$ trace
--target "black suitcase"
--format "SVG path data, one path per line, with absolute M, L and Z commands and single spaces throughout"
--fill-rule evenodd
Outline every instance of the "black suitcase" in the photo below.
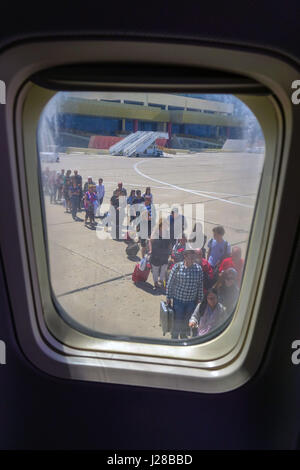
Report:
M 171 332 L 173 327 L 174 315 L 174 310 L 163 301 L 161 301 L 160 304 L 160 325 L 162 328 L 163 335 L 164 337 L 167 332 Z
M 134 258 L 137 254 L 139 250 L 139 244 L 137 243 L 130 243 L 126 248 L 126 253 L 128 257 L 132 257 Z

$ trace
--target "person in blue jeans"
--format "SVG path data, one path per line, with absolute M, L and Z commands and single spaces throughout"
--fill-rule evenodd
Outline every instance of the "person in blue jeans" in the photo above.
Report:
M 185 339 L 188 337 L 189 325 L 189 320 L 197 304 L 201 302 L 203 297 L 203 274 L 201 266 L 195 263 L 194 262 L 194 250 L 188 249 L 187 247 L 184 252 L 184 261 L 175 264 L 171 271 L 168 281 L 166 289 L 167 304 L 170 305 L 173 298 L 174 320 L 173 329 L 171 333 L 172 339 Z

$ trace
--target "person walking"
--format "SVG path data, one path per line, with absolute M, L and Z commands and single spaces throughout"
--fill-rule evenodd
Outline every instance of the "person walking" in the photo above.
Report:
M 98 183 L 98 185 L 96 185 L 97 196 L 98 204 L 97 216 L 100 217 L 100 215 L 101 205 L 102 205 L 105 194 L 105 187 L 103 183 L 103 179 L 101 178 L 99 178 Z
M 165 286 L 166 281 L 166 277 L 168 265 L 168 260 L 171 248 L 170 238 L 165 238 L 168 233 L 165 221 L 161 218 L 157 226 L 152 233 L 149 242 L 149 249 L 150 261 L 152 269 L 152 273 L 154 285 L 154 290 L 159 289 L 159 279 L 162 286 Z
M 203 275 L 201 265 L 194 263 L 194 251 L 189 249 L 188 244 L 184 252 L 184 261 L 175 264 L 171 271 L 167 284 L 166 291 L 167 304 L 171 305 L 173 299 L 174 317 L 174 322 L 171 334 L 172 339 L 176 339 L 180 336 L 181 340 L 188 337 L 189 321 L 191 315 L 195 309 L 196 305 L 202 301 L 203 295 Z

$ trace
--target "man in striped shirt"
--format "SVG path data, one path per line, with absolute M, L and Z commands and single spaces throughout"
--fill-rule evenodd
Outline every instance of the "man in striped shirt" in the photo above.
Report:
M 189 319 L 197 304 L 201 302 L 203 297 L 203 274 L 201 266 L 195 263 L 194 262 L 194 251 L 187 248 L 184 252 L 184 261 L 176 264 L 172 269 L 168 281 L 166 289 L 167 303 L 171 306 L 171 299 L 173 299 L 174 316 L 174 323 L 171 335 L 172 339 L 176 339 L 180 336 L 181 340 L 187 338 Z

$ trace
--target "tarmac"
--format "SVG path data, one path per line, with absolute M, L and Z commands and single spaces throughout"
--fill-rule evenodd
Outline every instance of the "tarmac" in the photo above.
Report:
M 190 204 L 194 209 L 198 203 L 204 204 L 204 232 L 209 240 L 212 236 L 212 228 L 217 225 L 223 225 L 226 233 L 224 237 L 232 246 L 239 245 L 245 258 L 264 157 L 263 154 L 243 153 L 202 152 L 198 154 L 168 154 L 163 158 L 133 158 L 105 155 L 94 155 L 81 153 L 61 154 L 59 163 L 43 163 L 42 167 L 57 171 L 63 168 L 67 171 L 77 169 L 85 182 L 90 175 L 97 184 L 99 177 L 103 178 L 106 192 L 100 214 L 105 213 L 105 203 L 109 208 L 109 202 L 118 181 L 122 181 L 128 195 L 131 189 L 141 189 L 142 193 L 150 185 L 155 204 L 166 204 L 170 209 L 173 204 Z M 159 321 L 160 301 L 165 299 L 164 290 L 154 291 L 151 272 L 147 281 L 138 287 L 131 281 L 131 276 L 140 255 L 134 260 L 127 259 L 125 242 L 111 239 L 99 239 L 96 231 L 84 226 L 84 212 L 78 212 L 79 221 L 73 221 L 71 214 L 66 214 L 61 204 L 50 204 L 49 196 L 45 195 L 46 219 L 49 244 L 51 280 L 53 290 L 61 307 L 81 325 L 98 332 L 115 335 L 152 338 L 163 338 Z M 195 211 L 190 221 L 191 227 L 196 217 Z

